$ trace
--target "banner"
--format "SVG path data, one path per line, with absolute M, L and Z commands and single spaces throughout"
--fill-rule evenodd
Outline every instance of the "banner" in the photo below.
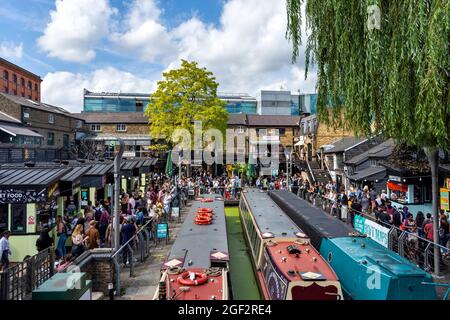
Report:
M 371 238 L 375 241 L 387 248 L 388 246 L 388 237 L 389 229 L 381 225 L 362 216 L 355 215 L 354 220 L 354 229 L 359 232 L 366 235 Z
M 445 188 L 441 188 L 440 191 L 440 209 L 447 211 L 450 211 L 449 198 L 449 192 L 450 190 Z

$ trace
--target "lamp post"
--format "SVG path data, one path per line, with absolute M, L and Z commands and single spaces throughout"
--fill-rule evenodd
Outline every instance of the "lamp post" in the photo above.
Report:
M 286 184 L 287 182 L 287 187 L 288 191 L 290 190 L 289 183 L 289 165 L 292 153 L 292 148 L 291 146 L 287 146 L 284 151 L 284 153 L 286 158 L 287 178 Z

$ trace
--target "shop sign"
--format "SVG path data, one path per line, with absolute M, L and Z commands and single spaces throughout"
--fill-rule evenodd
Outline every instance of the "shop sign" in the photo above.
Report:
M 449 196 L 450 189 L 442 188 L 440 190 L 440 209 L 447 211 L 450 211 Z
M 450 178 L 448 178 L 447 177 L 446 182 L 445 184 L 446 188 L 450 190 Z
M 400 181 L 402 181 L 401 178 L 402 177 L 394 176 L 389 175 L 388 179 L 392 181 L 402 182 Z
M 168 238 L 168 224 L 166 223 L 161 223 L 157 224 L 157 238 L 160 239 L 164 239 Z
M 389 229 L 371 220 L 367 219 L 363 216 L 355 215 L 354 222 L 354 229 L 361 233 L 366 235 L 370 238 L 387 248 L 388 246 L 388 237 Z
M 35 223 L 35 217 L 33 216 L 29 216 L 28 219 L 28 225 L 34 225 Z
M 48 191 L 48 196 L 49 198 L 54 197 L 60 196 L 59 195 L 60 193 L 58 187 L 59 187 L 59 183 L 57 182 L 52 185 L 51 186 Z
M 16 204 L 35 203 L 39 203 L 47 201 L 46 189 L 45 188 L 39 191 L 33 190 L 26 190 L 12 189 L 0 190 L 0 204 Z

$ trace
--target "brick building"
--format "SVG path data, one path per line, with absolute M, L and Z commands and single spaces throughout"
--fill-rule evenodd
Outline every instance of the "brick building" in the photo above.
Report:
M 84 120 L 74 115 L 62 108 L 20 97 L 3 93 L 0 93 L 0 112 L 15 120 L 16 124 L 24 128 L 41 136 L 41 139 L 13 139 L 18 135 L 13 132 L 9 132 L 2 131 L 3 135 L 10 135 L 10 141 L 2 139 L 3 143 L 0 143 L 0 162 L 41 161 L 51 161 L 55 159 L 67 159 L 76 157 L 76 155 L 71 155 L 71 148 L 75 143 L 77 136 L 85 132 Z
M 41 85 L 42 79 L 37 75 L 14 64 L 0 57 L 0 92 L 8 94 L 33 100 L 39 102 L 41 101 Z

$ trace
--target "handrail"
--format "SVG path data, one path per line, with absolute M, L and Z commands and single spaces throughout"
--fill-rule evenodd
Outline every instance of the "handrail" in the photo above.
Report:
M 427 239 L 405 230 L 402 230 L 395 226 L 388 223 L 383 222 L 377 220 L 373 217 L 362 212 L 351 208 L 348 209 L 358 213 L 358 215 L 363 216 L 370 219 L 370 220 L 388 228 L 396 229 L 397 230 L 401 232 L 405 232 L 412 236 L 416 237 L 419 239 L 441 248 L 445 250 L 449 250 L 448 248 L 441 246 L 441 245 Z M 331 202 L 332 203 L 336 203 L 339 207 L 343 206 L 340 203 L 325 196 L 321 195 L 317 193 L 312 193 L 307 191 L 307 193 L 311 194 L 315 194 L 315 195 L 323 198 Z
M 120 253 L 124 248 L 128 246 L 129 243 L 137 237 L 138 237 L 141 232 L 143 232 L 148 225 L 153 222 L 154 218 L 155 217 L 151 217 L 149 221 L 138 230 L 135 235 L 134 235 L 116 251 L 112 254 L 110 258 L 113 259 L 114 259 L 116 255 Z
M 316 182 L 316 180 L 312 170 L 310 166 L 309 161 L 307 158 L 306 161 L 309 171 L 314 182 Z

